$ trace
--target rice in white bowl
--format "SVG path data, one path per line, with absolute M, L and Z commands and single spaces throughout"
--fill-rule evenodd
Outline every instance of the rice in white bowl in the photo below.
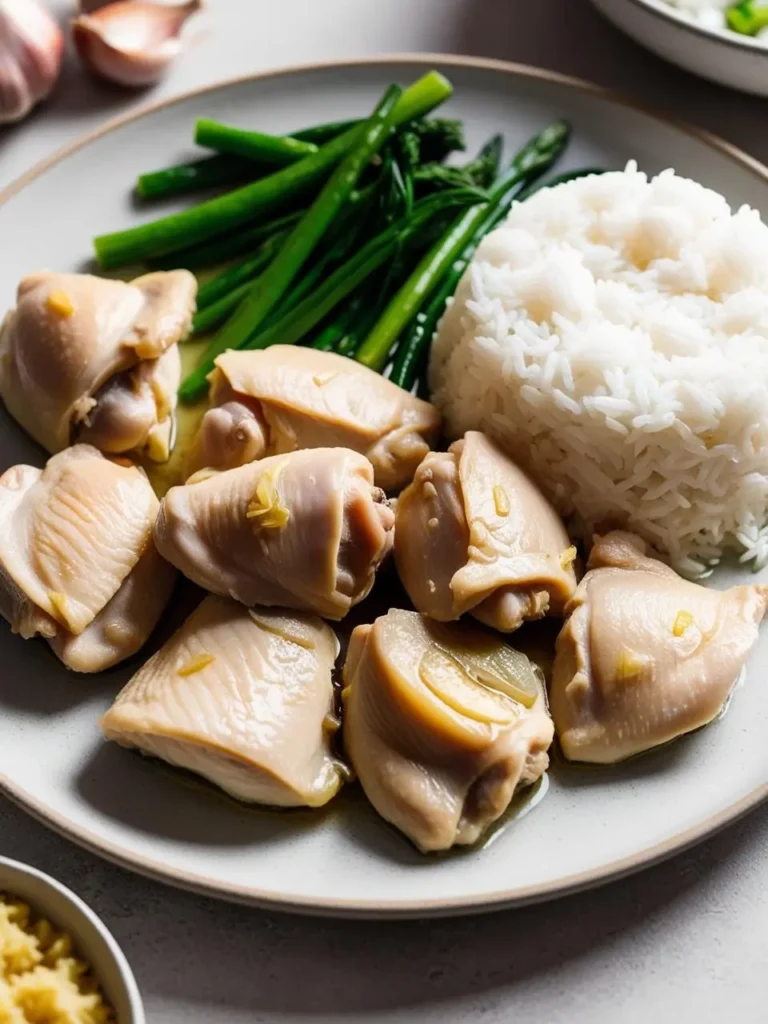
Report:
M 607 524 L 626 524 L 668 555 L 678 570 L 693 577 L 707 572 L 727 549 L 736 549 L 743 561 L 765 562 L 768 553 L 768 229 L 757 212 L 744 206 L 733 215 L 724 197 L 668 170 L 651 181 L 631 163 L 626 170 L 577 180 L 538 193 L 511 211 L 507 221 L 484 241 L 441 322 L 432 346 L 429 382 L 452 437 L 474 428 L 488 432 L 534 475 L 576 534 L 587 540 Z

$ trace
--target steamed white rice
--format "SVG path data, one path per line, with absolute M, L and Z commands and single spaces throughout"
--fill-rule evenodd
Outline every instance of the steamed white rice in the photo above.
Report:
M 668 170 L 650 181 L 631 163 L 626 170 L 578 180 L 541 192 L 513 209 L 507 222 L 484 241 L 435 335 L 430 371 L 433 399 L 444 414 L 452 437 L 474 428 L 490 433 L 535 476 L 576 534 L 588 541 L 605 524 L 626 524 L 667 554 L 680 571 L 693 576 L 707 572 L 725 550 L 736 549 L 742 560 L 761 564 L 768 559 L 768 231 L 756 211 L 743 207 L 733 215 L 724 197 Z

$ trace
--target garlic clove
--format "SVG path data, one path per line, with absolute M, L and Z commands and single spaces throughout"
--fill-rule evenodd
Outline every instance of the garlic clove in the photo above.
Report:
M 49 94 L 58 79 L 63 53 L 63 38 L 60 29 L 45 7 L 36 0 L 0 0 L 0 124 L 21 120 L 41 100 Z
M 202 7 L 202 0 L 190 0 L 184 3 L 172 5 L 144 0 L 122 0 L 102 6 L 92 0 L 85 0 L 84 6 L 92 12 L 79 15 L 72 23 L 73 39 L 80 58 L 93 71 L 112 82 L 131 87 L 150 85 L 159 79 L 182 48 L 181 32 L 187 20 Z

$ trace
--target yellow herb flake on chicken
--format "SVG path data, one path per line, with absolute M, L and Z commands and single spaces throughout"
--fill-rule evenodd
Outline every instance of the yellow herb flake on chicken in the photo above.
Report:
M 265 472 L 261 477 L 257 486 L 255 495 L 249 504 L 246 515 L 249 520 L 255 520 L 260 527 L 271 529 L 281 529 L 287 524 L 290 518 L 290 511 L 282 502 L 277 486 L 278 470 L 273 473 Z
M 54 591 L 50 591 L 48 595 L 51 604 L 56 614 L 66 621 L 67 603 L 66 595 L 60 592 Z
M 35 919 L 28 905 L 6 894 L 0 893 L 0 1021 L 19 1024 L 106 1024 L 114 1020 L 113 1012 L 105 1002 L 88 965 L 74 955 L 72 937 L 59 931 L 46 919 Z
M 693 616 L 689 611 L 683 610 L 678 611 L 673 627 L 673 636 L 678 637 L 682 637 L 686 631 L 694 622 Z
M 509 515 L 510 509 L 509 499 L 506 491 L 502 485 L 495 485 L 493 489 L 493 497 L 496 514 L 501 517 L 505 517 Z
M 50 292 L 46 301 L 46 306 L 49 311 L 55 315 L 64 319 L 71 317 L 75 311 L 74 305 L 70 297 L 64 291 L 59 290 Z
M 616 682 L 622 682 L 631 681 L 639 678 L 646 666 L 646 661 L 635 652 L 623 645 L 618 654 L 615 676 Z
M 574 562 L 577 556 L 577 550 L 575 546 L 570 546 L 561 553 L 560 560 L 560 565 L 563 570 L 567 570 Z
M 201 671 L 216 660 L 214 655 L 207 653 L 201 653 L 184 664 L 177 669 L 177 675 L 184 677 L 189 676 Z

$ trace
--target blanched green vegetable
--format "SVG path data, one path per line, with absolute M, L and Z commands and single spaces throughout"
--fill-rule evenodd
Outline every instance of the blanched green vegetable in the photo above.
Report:
M 185 399 L 197 398 L 205 389 L 207 376 L 213 368 L 216 357 L 228 348 L 241 348 L 284 295 L 347 201 L 364 169 L 388 138 L 393 126 L 395 107 L 402 94 L 401 88 L 393 85 L 389 87 L 371 116 L 360 131 L 359 142 L 333 173 L 317 198 L 290 234 L 280 252 L 206 350 L 201 366 L 181 385 L 180 396 Z
M 93 241 L 100 267 L 107 269 L 147 260 L 189 247 L 252 221 L 258 216 L 278 212 L 316 186 L 358 142 L 362 129 L 353 128 L 324 145 L 315 153 L 256 182 L 183 211 L 127 230 L 100 236 Z M 424 115 L 448 98 L 453 90 L 450 83 L 438 72 L 431 72 L 404 91 L 393 114 L 393 124 L 402 124 Z
M 733 31 L 743 35 L 754 36 L 764 28 L 768 27 L 768 3 L 759 3 L 754 0 L 745 0 L 726 9 L 726 20 L 729 28 Z
M 425 256 L 392 300 L 385 312 L 359 350 L 356 358 L 373 369 L 380 371 L 386 366 L 391 349 L 402 332 L 437 288 L 454 261 L 458 258 L 484 222 L 490 210 L 506 202 L 508 196 L 546 171 L 565 148 L 570 132 L 568 125 L 558 120 L 533 139 L 518 153 L 507 172 L 495 186 L 489 202 L 476 205 L 464 212 Z
M 245 130 L 204 118 L 196 120 L 195 141 L 198 145 L 226 153 L 248 158 L 257 162 L 281 166 L 295 162 L 318 151 L 318 145 L 288 136 L 277 136 L 251 130 Z
M 223 155 L 217 155 L 139 175 L 136 185 L 136 194 L 143 199 L 151 199 L 169 197 L 249 180 L 258 177 L 262 170 L 251 161 L 242 158 Z
M 460 281 L 483 238 L 501 222 L 515 199 L 522 201 L 540 188 L 552 187 L 580 177 L 603 173 L 601 169 L 587 168 L 561 174 L 544 183 L 521 187 L 518 194 L 507 192 L 503 201 L 489 211 L 488 215 L 453 264 L 429 303 L 417 314 L 408 330 L 399 341 L 389 378 L 395 383 L 407 390 L 411 389 L 417 379 L 423 378 L 426 368 L 426 358 L 433 335 L 450 299 L 454 294 Z
M 475 187 L 482 190 L 490 187 L 498 175 L 504 141 L 499 134 L 488 140 L 475 159 L 460 167 L 448 166 L 441 163 L 424 163 L 414 172 L 414 183 L 420 194 L 440 188 Z

